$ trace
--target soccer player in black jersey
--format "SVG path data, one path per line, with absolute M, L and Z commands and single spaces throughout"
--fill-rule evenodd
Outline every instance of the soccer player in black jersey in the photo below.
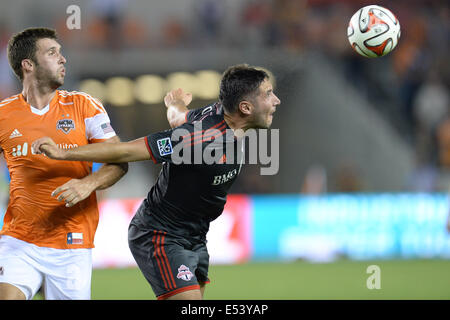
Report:
M 129 142 L 88 145 L 67 150 L 59 149 L 50 138 L 42 138 L 34 142 L 32 147 L 35 152 L 44 154 L 55 159 L 89 161 L 115 163 L 148 160 L 158 163 L 163 163 L 161 173 L 133 218 L 129 227 L 129 247 L 139 267 L 150 284 L 158 299 L 202 299 L 205 286 L 209 281 L 208 276 L 209 257 L 206 245 L 206 237 L 210 222 L 217 218 L 223 211 L 228 191 L 239 173 L 242 162 L 242 154 L 240 150 L 243 131 L 254 128 L 269 128 L 272 122 L 273 115 L 280 101 L 274 93 L 268 74 L 260 69 L 244 65 L 228 67 L 221 80 L 219 102 L 194 110 L 186 109 L 193 97 L 180 89 L 169 92 L 164 99 L 167 109 L 167 117 L 172 129 L 143 137 Z

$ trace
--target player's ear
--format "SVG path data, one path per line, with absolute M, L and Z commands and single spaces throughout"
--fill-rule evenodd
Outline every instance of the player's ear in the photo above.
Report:
M 239 108 L 240 112 L 244 114 L 245 115 L 250 115 L 252 113 L 253 107 L 252 103 L 246 100 L 242 100 L 239 104 Z
M 21 63 L 22 69 L 24 74 L 28 72 L 32 72 L 34 68 L 34 64 L 32 60 L 30 59 L 23 59 Z

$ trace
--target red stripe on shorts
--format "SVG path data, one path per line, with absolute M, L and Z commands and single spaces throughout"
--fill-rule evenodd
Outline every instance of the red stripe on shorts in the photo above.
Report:
M 170 276 L 169 280 L 168 280 L 170 284 L 170 280 L 171 282 L 172 280 L 173 288 L 176 288 L 176 285 L 170 265 L 168 261 L 167 255 L 166 255 L 164 247 L 164 241 L 166 232 L 159 231 L 162 233 L 161 246 L 163 256 L 165 261 L 167 265 L 168 272 Z
M 154 253 L 159 269 L 160 273 L 167 291 L 169 289 L 163 270 L 162 266 L 161 268 L 162 261 L 160 261 L 160 257 L 158 255 L 158 242 L 156 232 L 154 229 L 154 235 L 152 239 L 153 244 L 155 248 L 155 255 Z

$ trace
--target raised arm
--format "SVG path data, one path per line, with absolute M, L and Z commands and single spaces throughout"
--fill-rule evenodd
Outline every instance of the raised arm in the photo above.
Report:
M 104 143 L 98 143 L 85 145 L 75 148 L 65 150 L 58 148 L 54 141 L 50 137 L 45 137 L 37 140 L 32 143 L 32 150 L 37 154 L 42 153 L 51 158 L 59 160 L 82 161 L 89 161 L 105 163 L 118 163 L 148 160 L 151 158 L 144 137 L 128 142 Z
M 186 115 L 188 111 L 187 106 L 191 103 L 192 99 L 192 94 L 183 92 L 183 91 L 180 87 L 179 89 L 173 90 L 167 93 L 164 99 L 165 104 L 167 108 L 167 118 L 172 129 L 173 128 L 177 127 L 185 123 L 186 119 Z

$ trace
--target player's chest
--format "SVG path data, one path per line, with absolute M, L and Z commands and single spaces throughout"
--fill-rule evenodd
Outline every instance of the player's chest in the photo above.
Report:
M 24 114 L 16 119 L 9 119 L 1 121 L 1 130 L 0 139 L 1 147 L 4 151 L 6 155 L 13 157 L 24 156 L 31 153 L 31 144 L 36 140 L 42 137 L 51 137 L 59 147 L 66 149 L 76 147 L 87 143 L 84 120 L 76 116 L 78 115 L 65 111 L 60 111 L 42 115 Z
M 202 168 L 202 174 L 208 181 L 208 185 L 218 186 L 230 184 L 236 179 L 241 169 L 243 158 L 242 146 L 234 142 L 225 143 L 214 146 L 215 152 L 212 153 L 212 159 L 208 159 L 207 155 L 204 154 L 204 162 L 208 160 L 208 164 L 203 163 Z
M 208 175 L 209 180 L 209 184 L 213 186 L 222 186 L 220 185 L 226 186 L 234 182 L 240 172 L 241 168 L 241 164 L 235 164 L 231 165 L 223 164 L 221 165 L 216 165 L 214 168 L 210 167 L 208 171 L 210 171 Z

